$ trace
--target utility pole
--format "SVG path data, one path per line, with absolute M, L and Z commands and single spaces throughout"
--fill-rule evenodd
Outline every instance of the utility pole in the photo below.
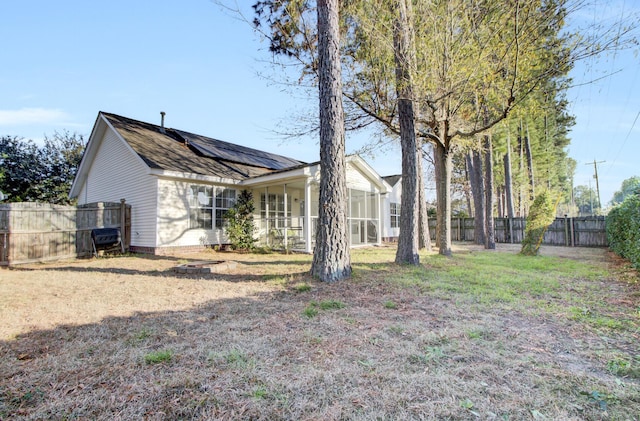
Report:
M 597 168 L 597 164 L 607 162 L 605 161 L 596 161 L 595 158 L 593 162 L 594 170 L 594 177 L 596 181 L 596 187 L 598 202 L 598 206 L 601 211 L 602 207 L 602 206 L 600 198 L 599 184 Z M 591 165 L 591 163 L 587 163 L 586 165 Z

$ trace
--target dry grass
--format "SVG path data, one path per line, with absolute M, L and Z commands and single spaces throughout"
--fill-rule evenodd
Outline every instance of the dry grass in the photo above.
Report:
M 452 259 L 424 253 L 420 269 L 393 265 L 394 249 L 386 248 L 353 251 L 355 278 L 339 284 L 321 284 L 307 276 L 311 256 L 297 255 L 208 254 L 166 258 L 124 257 L 40 265 L 0 271 L 0 419 L 431 419 L 640 420 L 640 400 L 639 345 L 640 299 L 636 274 L 627 272 L 602 249 L 545 248 L 542 253 L 556 257 L 529 258 L 524 274 L 531 279 L 532 290 L 521 291 L 519 268 L 505 278 L 499 274 L 510 269 L 489 267 L 495 263 L 519 264 L 511 247 L 499 246 L 503 254 L 487 252 L 463 244 Z M 187 260 L 222 259 L 239 262 L 233 274 L 197 276 L 175 275 L 170 268 Z M 482 267 L 496 284 L 483 290 Z M 503 288 L 519 292 L 513 295 L 492 293 Z M 536 284 L 546 285 L 543 293 L 533 289 L 536 274 Z

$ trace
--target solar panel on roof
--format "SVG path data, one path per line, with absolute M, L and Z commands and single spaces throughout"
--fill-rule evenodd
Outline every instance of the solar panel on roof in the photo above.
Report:
M 203 155 L 212 158 L 226 160 L 247 165 L 278 170 L 286 169 L 295 166 L 300 165 L 302 162 L 279 155 L 225 142 L 186 132 L 174 130 Z

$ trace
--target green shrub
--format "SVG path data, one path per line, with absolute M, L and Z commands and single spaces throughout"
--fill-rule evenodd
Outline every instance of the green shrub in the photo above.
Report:
M 535 199 L 529 211 L 526 221 L 525 234 L 522 245 L 521 254 L 526 255 L 537 255 L 541 243 L 546 230 L 553 222 L 555 218 L 555 208 L 550 191 L 542 191 Z
M 253 194 L 249 191 L 243 190 L 240 194 L 235 205 L 225 213 L 225 217 L 227 224 L 226 229 L 230 243 L 235 250 L 253 250 L 256 240 L 254 237 L 255 229 L 253 213 L 255 209 L 253 201 Z
M 622 204 L 612 209 L 607 216 L 606 221 L 606 227 L 607 237 L 610 249 L 620 256 L 628 259 L 636 269 L 640 269 L 640 194 L 635 194 L 627 197 Z

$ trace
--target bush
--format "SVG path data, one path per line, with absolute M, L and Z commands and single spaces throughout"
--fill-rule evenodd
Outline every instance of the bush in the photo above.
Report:
M 536 197 L 531 207 L 526 220 L 525 235 L 522 245 L 521 254 L 526 255 L 537 255 L 541 243 L 546 230 L 553 222 L 555 218 L 555 207 L 551 195 L 549 191 L 544 191 Z
M 634 194 L 627 197 L 622 204 L 612 209 L 607 216 L 606 221 L 606 231 L 610 249 L 614 252 L 622 257 L 629 259 L 632 264 L 635 268 L 640 269 L 640 194 Z
M 255 207 L 253 203 L 253 196 L 251 192 L 243 190 L 240 194 L 235 205 L 225 213 L 227 224 L 226 228 L 229 240 L 232 246 L 236 250 L 250 250 L 254 248 L 256 239 L 254 238 L 255 228 L 253 214 Z

